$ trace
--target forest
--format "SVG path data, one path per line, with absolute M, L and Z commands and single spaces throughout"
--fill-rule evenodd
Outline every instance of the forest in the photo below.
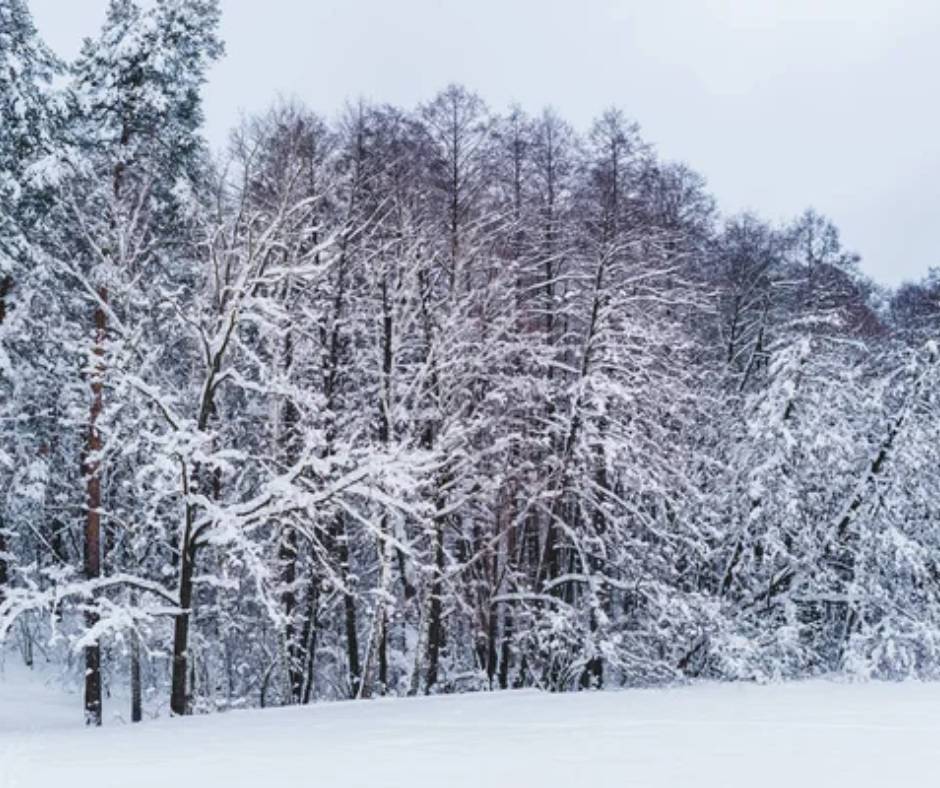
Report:
M 132 719 L 340 699 L 533 687 L 551 691 L 660 685 L 703 679 L 758 682 L 834 674 L 866 678 L 940 678 L 940 350 L 940 271 L 891 291 L 870 281 L 830 220 L 812 208 L 784 224 L 720 212 L 703 178 L 687 165 L 663 160 L 627 113 L 609 108 L 581 132 L 554 110 L 493 109 L 469 88 L 451 84 L 414 109 L 356 100 L 330 119 L 286 99 L 238 123 L 225 150 L 211 150 L 201 131 L 206 73 L 223 53 L 218 0 L 111 0 L 104 26 L 73 63 L 64 63 L 41 41 L 24 0 L 0 0 L 0 641 L 10 659 L 49 665 L 82 685 L 85 720 L 98 725 L 111 695 L 130 698 Z

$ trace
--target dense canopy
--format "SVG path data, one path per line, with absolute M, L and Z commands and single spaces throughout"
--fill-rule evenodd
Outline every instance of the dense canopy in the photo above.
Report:
M 38 39 L 24 0 L 0 1 L 0 640 L 84 678 L 86 718 L 98 723 L 109 687 L 130 683 L 134 715 L 309 702 L 314 699 L 533 686 L 557 690 L 679 681 L 694 677 L 759 680 L 837 672 L 883 677 L 940 676 L 940 410 L 936 337 L 940 319 L 940 278 L 886 292 L 865 279 L 831 222 L 812 210 L 779 227 L 751 215 L 723 217 L 692 168 L 661 160 L 628 115 L 609 109 L 582 135 L 552 110 L 494 112 L 472 91 L 452 84 L 416 109 L 358 102 L 333 123 L 283 101 L 234 129 L 228 149 L 212 156 L 200 135 L 200 95 L 208 66 L 222 54 L 216 0 L 112 0 L 105 25 L 72 65 L 61 64 Z

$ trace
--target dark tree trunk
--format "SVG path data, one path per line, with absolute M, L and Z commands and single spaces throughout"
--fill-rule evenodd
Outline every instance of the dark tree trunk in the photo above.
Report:
M 303 644 L 299 639 L 296 623 L 297 594 L 295 586 L 297 578 L 297 532 L 290 524 L 283 526 L 279 550 L 283 589 L 282 600 L 286 623 L 284 636 L 285 642 L 290 703 L 301 703 L 303 695 L 304 667 Z M 285 465 L 292 466 L 297 460 L 297 423 L 299 419 L 297 409 L 293 401 L 287 396 L 283 408 L 283 416 L 279 440 Z M 288 331 L 284 339 L 283 354 L 283 367 L 285 376 L 289 376 L 293 363 L 293 335 Z
M 317 615 L 319 600 L 319 584 L 315 575 L 310 581 L 308 595 L 308 608 L 304 623 L 303 639 L 302 640 L 305 651 L 305 676 L 301 703 L 306 705 L 310 702 L 315 684 L 315 661 L 317 626 Z
M 3 601 L 5 594 L 4 590 L 9 581 L 8 574 L 8 567 L 6 555 L 7 547 L 5 525 L 1 515 L 0 517 L 0 604 Z M 7 276 L 0 278 L 0 326 L 4 322 L 6 315 L 6 298 L 12 287 L 12 281 L 10 277 Z
M 379 694 L 386 695 L 388 684 L 388 660 L 387 653 L 388 631 L 388 618 L 387 613 L 384 609 L 382 614 L 381 635 L 379 645 Z
M 8 276 L 0 277 L 0 325 L 4 322 L 7 312 L 6 299 L 12 289 L 12 279 Z
M 5 597 L 5 588 L 9 582 L 8 573 L 8 566 L 6 556 L 7 547 L 5 530 L 5 525 L 2 516 L 0 516 L 0 603 L 2 603 Z
M 102 694 L 100 664 L 100 646 L 97 642 L 92 645 L 86 647 L 84 652 L 85 660 L 85 680 L 84 703 L 86 725 L 100 726 L 102 722 Z M 89 612 L 86 616 L 86 625 L 91 626 L 98 620 Z
M 102 446 L 98 423 L 103 407 L 103 367 L 104 345 L 107 321 L 103 306 L 99 305 L 94 312 L 95 342 L 93 353 L 96 359 L 96 366 L 92 373 L 92 400 L 90 408 L 86 447 L 85 477 L 86 481 L 86 518 L 83 549 L 84 571 L 87 580 L 95 580 L 101 576 L 101 516 L 102 494 L 99 453 Z M 96 641 L 85 647 L 85 673 L 84 704 L 86 724 L 100 726 L 102 722 L 102 691 L 100 665 L 100 644 Z M 91 630 L 98 622 L 98 616 L 93 607 L 85 612 L 85 626 Z M 101 287 L 98 294 L 102 302 L 107 302 L 107 290 Z
M 498 604 L 490 602 L 488 612 L 487 642 L 486 665 L 486 669 L 488 680 L 488 688 L 493 689 L 498 667 Z
M 358 618 L 355 595 L 349 587 L 350 580 L 348 543 L 344 519 L 342 514 L 337 514 L 334 523 L 334 540 L 341 573 L 346 590 L 344 594 L 344 618 L 349 672 L 350 698 L 358 697 L 361 684 L 361 668 L 358 639 Z
M 358 696 L 361 682 L 361 668 L 359 658 L 359 652 L 357 626 L 357 614 L 354 595 L 345 593 L 344 597 L 345 613 L 345 625 L 347 648 L 347 653 L 349 664 L 350 697 L 354 698 Z
M 191 712 L 187 690 L 188 645 L 192 597 L 192 585 L 194 562 L 194 547 L 192 543 L 192 524 L 194 515 L 192 507 L 188 505 L 184 535 L 181 546 L 181 557 L 179 595 L 180 612 L 175 616 L 171 688 L 171 710 L 174 715 L 185 715 Z
M 389 412 L 392 406 L 391 375 L 393 364 L 393 319 L 386 278 L 383 275 L 381 287 L 383 310 L 383 325 L 382 400 L 379 404 L 379 438 L 383 446 L 387 446 L 391 436 L 391 427 Z M 379 694 L 386 695 L 388 684 L 388 616 L 384 601 L 382 603 L 380 630 L 378 641 L 379 678 Z M 413 594 L 406 577 L 404 554 L 400 548 L 396 548 L 406 600 Z M 384 536 L 388 536 L 389 519 L 387 514 L 383 515 L 381 532 Z M 384 545 L 379 545 L 379 550 L 384 550 Z
M 435 529 L 434 558 L 435 572 L 430 591 L 430 605 L 428 629 L 427 660 L 427 667 L 425 691 L 428 694 L 438 681 L 440 656 L 443 642 L 442 601 L 444 565 L 444 522 L 439 518 Z M 439 510 L 443 508 L 443 501 L 439 501 Z
M 504 615 L 498 676 L 498 682 L 500 689 L 507 689 L 509 686 L 509 670 L 512 654 L 511 647 L 511 643 L 513 632 L 513 621 L 511 613 L 507 609 Z
M 179 546 L 179 613 L 175 616 L 170 705 L 173 715 L 190 714 L 194 680 L 187 693 L 187 668 L 189 660 L 189 634 L 193 604 L 193 581 L 199 534 L 193 531 L 197 512 L 195 504 L 187 503 L 185 507 L 185 520 Z M 220 373 L 224 349 L 220 349 L 213 357 L 200 408 L 196 427 L 199 432 L 204 433 L 210 421 L 216 414 L 214 395 L 217 377 Z M 216 469 L 207 480 L 201 472 L 200 467 L 197 463 L 190 471 L 184 464 L 183 473 L 183 496 L 188 499 L 192 484 L 202 482 L 216 501 L 221 497 L 221 477 Z
M 142 695 L 140 649 L 140 637 L 136 629 L 131 631 L 131 660 L 130 667 L 131 689 L 131 719 L 134 723 L 142 721 Z
M 302 645 L 298 640 L 298 634 L 295 622 L 295 614 L 297 603 L 295 588 L 296 578 L 297 540 L 296 530 L 286 525 L 280 544 L 280 559 L 282 570 L 281 579 L 285 589 L 282 595 L 282 602 L 286 621 L 284 637 L 285 637 L 287 666 L 290 698 L 290 703 L 300 703 L 302 699 L 304 666 Z

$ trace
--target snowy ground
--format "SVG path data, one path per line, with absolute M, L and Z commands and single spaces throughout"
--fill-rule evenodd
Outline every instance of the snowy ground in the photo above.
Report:
M 179 788 L 311 786 L 381 788 L 533 787 L 701 788 L 751 786 L 886 788 L 935 785 L 940 741 L 940 685 L 803 683 L 780 686 L 709 685 L 682 689 L 551 695 L 528 691 L 446 697 L 323 704 L 303 709 L 254 711 L 89 730 L 80 727 L 79 702 L 10 667 L 0 681 L 0 788 Z

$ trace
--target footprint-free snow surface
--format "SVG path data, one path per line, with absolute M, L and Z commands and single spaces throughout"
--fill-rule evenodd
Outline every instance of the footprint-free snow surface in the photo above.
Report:
M 60 694 L 19 670 L 0 677 L 0 788 L 201 788 L 247 786 L 258 788 L 302 787 L 425 788 L 532 788 L 616 786 L 620 788 L 747 786 L 801 788 L 919 786 L 935 784 L 940 743 L 940 685 L 814 682 L 769 686 L 708 685 L 666 690 L 618 691 L 556 695 L 527 691 L 426 698 L 327 703 L 305 708 L 237 712 L 189 719 L 166 719 L 133 726 L 112 723 L 96 731 L 81 727 L 79 698 Z

